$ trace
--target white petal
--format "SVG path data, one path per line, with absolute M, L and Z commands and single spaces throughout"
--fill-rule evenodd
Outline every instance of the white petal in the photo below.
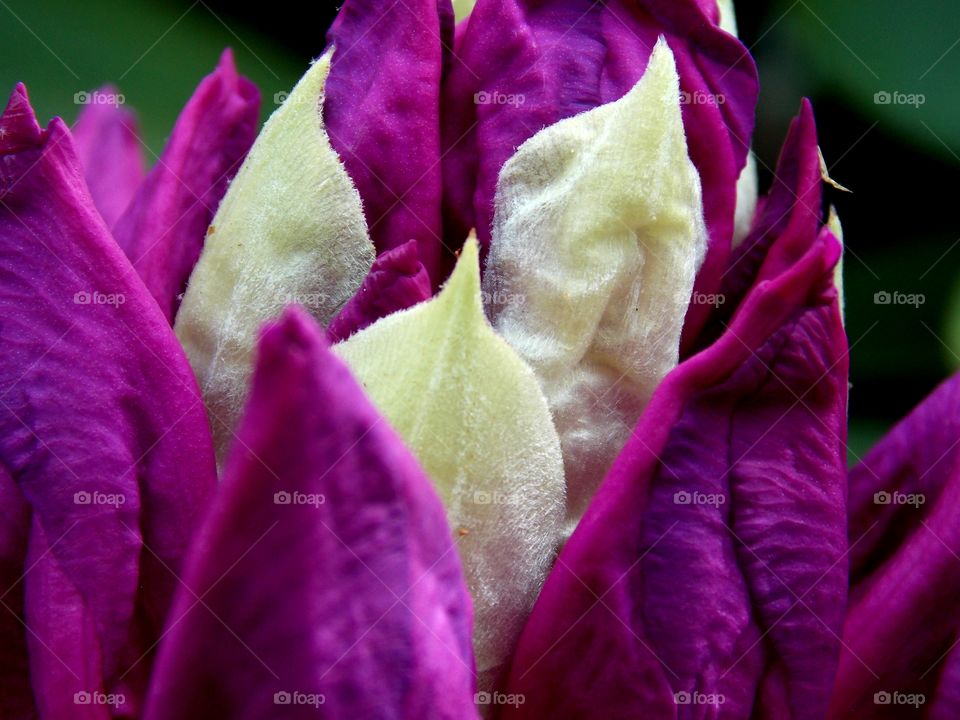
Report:
M 707 246 L 699 177 L 687 153 L 679 100 L 679 83 L 672 53 L 663 38 L 656 45 L 643 78 L 623 98 L 547 127 L 521 146 L 503 168 L 498 181 L 492 244 L 483 284 L 487 310 L 495 328 L 533 368 L 547 397 L 561 440 L 566 471 L 569 525 L 578 520 L 614 457 L 623 446 L 653 390 L 678 360 L 680 332 L 696 274 Z
M 440 294 L 434 299 L 383 319 L 334 348 L 356 374 L 373 400 L 412 450 L 434 482 L 448 510 L 474 603 L 475 621 L 474 642 L 481 688 L 489 690 L 511 654 L 522 626 L 552 564 L 562 528 L 564 513 L 564 482 L 559 440 L 534 374 L 488 324 L 481 303 L 476 242 L 472 240 L 464 247 L 455 271 Z
M 321 117 L 324 84 L 329 71 L 331 50 L 310 68 L 277 111 L 268 120 L 224 198 L 209 229 L 205 247 L 191 278 L 174 326 L 199 381 L 211 419 L 218 453 L 221 460 L 246 397 L 252 362 L 251 355 L 260 326 L 291 302 L 301 302 L 324 326 L 358 288 L 376 255 L 367 233 L 360 197 L 326 136 Z

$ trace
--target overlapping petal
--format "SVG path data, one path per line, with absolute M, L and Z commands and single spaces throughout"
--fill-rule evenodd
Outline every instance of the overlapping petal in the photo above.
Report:
M 525 704 L 506 709 L 505 717 L 597 718 L 696 717 L 709 712 L 715 717 L 804 718 L 824 715 L 837 662 L 846 589 L 845 442 L 847 378 L 846 346 L 832 274 L 841 248 L 829 229 L 805 236 L 806 250 L 797 258 L 790 243 L 773 242 L 751 288 L 723 335 L 711 346 L 680 364 L 658 389 L 580 525 L 560 555 L 526 627 L 512 665 L 508 690 L 525 696 Z
M 373 0 L 346 0 L 326 37 L 336 49 L 326 89 L 325 121 L 332 146 L 340 156 L 361 196 L 370 234 L 379 254 L 416 239 L 420 258 L 436 288 L 452 265 L 452 254 L 445 249 L 441 212 L 441 115 L 440 86 L 452 53 L 454 15 L 450 0 L 408 0 L 384 3 Z
M 89 103 L 85 105 L 71 130 L 76 148 L 93 201 L 108 227 L 113 227 L 131 202 L 144 176 L 143 157 L 135 113 L 120 104 L 121 94 L 113 86 L 106 86 L 87 97 Z
M 564 477 L 559 441 L 544 397 L 532 372 L 486 321 L 481 302 L 477 244 L 471 239 L 464 248 L 456 268 L 441 293 L 432 300 L 379 321 L 334 349 L 350 366 L 370 396 L 420 460 L 444 499 L 451 525 L 461 535 L 458 544 L 476 612 L 474 640 L 481 689 L 496 688 L 524 622 L 555 556 L 564 517 Z
M 704 4 L 689 0 L 593 3 L 588 0 L 479 0 L 458 35 L 457 58 L 444 85 L 444 101 L 450 112 L 444 127 L 445 214 L 451 237 L 463 237 L 469 227 L 476 227 L 482 246 L 489 244 L 494 208 L 494 192 L 500 169 L 521 143 L 552 123 L 622 97 L 637 83 L 659 36 L 664 35 L 676 59 L 682 93 L 684 122 L 690 155 L 702 178 L 706 219 L 711 238 L 708 255 L 697 285 L 698 292 L 712 294 L 727 262 L 733 230 L 737 177 L 746 160 L 758 90 L 756 71 L 748 52 L 736 38 L 714 25 L 718 13 L 704 14 Z M 694 338 L 709 312 L 707 306 L 691 307 L 686 334 Z
M 73 688 L 122 694 L 124 701 L 96 712 L 136 713 L 146 669 L 141 662 L 167 611 L 183 556 L 215 481 L 211 439 L 199 392 L 184 355 L 169 326 L 93 206 L 66 124 L 55 118 L 45 131 L 38 126 L 23 87 L 18 85 L 0 121 L 0 415 L 0 462 L 28 503 L 32 518 L 25 589 L 31 676 L 45 708 L 73 706 Z
M 152 682 L 147 720 L 178 720 L 192 717 L 243 719 L 288 717 L 434 719 L 460 720 L 474 716 L 469 600 L 443 508 L 425 475 L 391 429 L 373 409 L 345 366 L 326 349 L 320 330 L 302 310 L 290 309 L 262 334 L 250 400 L 217 497 L 190 562 L 184 588 L 171 615 Z
M 326 135 L 322 117 L 324 86 L 332 60 L 329 51 L 309 69 L 281 106 L 268 120 L 223 200 L 208 231 L 205 247 L 190 280 L 176 323 L 176 331 L 187 352 L 202 389 L 213 426 L 218 458 L 222 460 L 243 406 L 252 369 L 252 352 L 260 324 L 276 316 L 288 302 L 302 302 L 325 327 L 359 287 L 374 261 L 374 249 L 367 234 L 359 196 Z
M 536 373 L 551 410 L 563 448 L 568 504 L 568 533 L 575 526 L 657 385 L 678 360 L 681 331 L 695 279 L 707 246 L 699 177 L 687 154 L 680 109 L 678 79 L 670 48 L 660 39 L 642 79 L 623 98 L 550 126 L 523 144 L 503 168 L 498 183 L 492 245 L 483 282 L 486 311 L 496 329 Z
M 172 325 L 189 276 L 200 255 L 209 226 L 230 182 L 253 143 L 257 131 L 260 101 L 259 91 L 251 81 L 237 73 L 230 49 L 224 51 L 215 72 L 203 79 L 181 113 L 162 154 L 134 197 L 130 206 L 113 228 L 114 235 Z
M 960 603 L 960 452 L 960 375 L 947 380 L 899 424 L 850 472 L 849 530 L 851 577 L 851 600 L 843 635 L 844 647 L 831 706 L 831 717 L 884 718 L 903 708 L 904 701 L 876 704 L 876 694 L 920 695 L 931 706 L 928 717 L 951 717 L 958 707 L 956 642 L 960 641 L 960 621 L 955 612 Z
M 377 257 L 358 291 L 335 317 L 327 328 L 327 339 L 332 343 L 339 342 L 386 316 L 413 306 L 431 297 L 431 279 L 419 258 L 418 244 L 414 239 L 404 244 L 384 252 Z

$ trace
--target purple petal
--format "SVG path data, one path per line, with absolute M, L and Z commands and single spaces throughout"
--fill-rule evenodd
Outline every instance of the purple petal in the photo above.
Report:
M 215 71 L 203 79 L 180 115 L 162 154 L 137 193 L 130 206 L 114 227 L 114 235 L 168 319 L 172 323 L 188 278 L 200 254 L 208 228 L 231 179 L 239 168 L 256 135 L 260 101 L 259 91 L 253 83 L 237 73 L 232 54 L 228 48 L 222 55 Z
M 301 309 L 292 308 L 262 335 L 249 403 L 219 493 L 195 549 L 157 661 L 146 715 L 147 719 L 317 717 L 315 701 L 323 718 L 468 718 L 474 716 L 469 599 L 443 508 L 429 481 L 397 436 L 374 410 L 344 365 L 327 350 L 320 330 Z M 292 697 L 290 707 L 276 707 Z
M 600 718 L 666 717 L 779 718 L 823 717 L 839 654 L 839 633 L 846 596 L 845 453 L 847 375 L 846 344 L 832 275 L 841 247 L 827 229 L 806 237 L 806 253 L 791 263 L 783 263 L 791 248 L 773 243 L 754 287 L 723 334 L 712 346 L 682 363 L 660 386 L 577 530 L 561 554 L 526 628 L 511 670 L 509 692 L 524 694 L 525 703 L 505 717 Z M 698 693 L 690 706 L 681 693 Z
M 849 538 L 851 549 L 851 601 L 843 635 L 845 645 L 831 708 L 833 717 L 886 717 L 898 707 L 877 706 L 874 701 L 875 693 L 922 693 L 939 710 L 930 709 L 930 717 L 952 717 L 947 708 L 959 706 L 955 679 L 959 669 L 955 643 L 960 639 L 960 513 L 960 450 L 960 374 L 941 385 L 872 449 L 850 473 Z
M 4 468 L 0 465 L 0 718 L 16 720 L 36 717 L 27 661 L 26 638 L 24 630 L 24 607 L 22 583 L 30 522 L 29 508 L 19 489 Z
M 72 128 L 75 147 L 83 167 L 87 183 L 95 204 L 108 227 L 113 227 L 131 202 L 144 176 L 144 165 L 135 113 L 114 102 L 94 102 L 84 107 Z M 118 91 L 113 86 L 107 86 L 94 93 L 95 98 L 118 98 Z
M 18 85 L 0 121 L 0 339 L 0 462 L 14 479 L 32 509 L 31 553 L 50 562 L 33 567 L 27 575 L 26 617 L 31 628 L 48 628 L 65 650 L 54 653 L 31 641 L 31 674 L 52 677 L 61 672 L 83 677 L 80 667 L 70 667 L 71 656 L 91 662 L 78 648 L 90 644 L 99 647 L 98 671 L 108 691 L 123 692 L 134 705 L 138 697 L 139 658 L 157 632 L 171 600 L 180 563 L 199 515 L 215 484 L 212 443 L 198 388 L 174 334 L 93 206 L 65 123 L 55 118 L 46 130 L 39 128 L 23 87 Z M 43 601 L 50 595 L 83 607 L 84 625 Z M 52 681 L 46 703 L 66 702 L 67 685 Z
M 960 375 L 955 375 L 940 386 L 880 441 L 850 473 L 848 505 L 851 579 L 854 584 L 866 577 L 897 551 L 907 537 L 916 531 L 951 480 L 960 460 Z
M 450 238 L 460 238 L 473 226 L 483 247 L 489 246 L 495 185 L 500 169 L 518 146 L 545 126 L 623 96 L 639 80 L 659 35 L 665 35 L 675 57 L 683 92 L 696 99 L 682 106 L 690 154 L 701 175 L 706 219 L 711 235 L 710 249 L 696 290 L 714 293 L 727 261 L 732 236 L 737 178 L 746 158 L 758 89 L 756 71 L 747 51 L 738 40 L 713 25 L 693 0 L 594 3 L 589 0 L 563 0 L 547 3 L 530 0 L 480 0 L 470 15 L 444 88 L 444 100 L 452 115 L 445 126 L 444 149 L 445 212 Z M 706 316 L 695 305 L 687 316 L 690 333 L 699 328 Z
M 378 256 L 360 288 L 354 296 L 333 319 L 327 329 L 326 337 L 329 342 L 336 343 L 365 328 L 380 318 L 410 307 L 431 297 L 431 284 L 429 275 L 418 257 L 418 246 L 416 240 L 412 240 Z
M 385 4 L 374 0 L 346 0 L 327 35 L 327 42 L 337 46 L 326 87 L 325 122 L 332 146 L 337 151 L 362 198 L 369 232 L 379 254 L 416 239 L 420 257 L 436 289 L 452 266 L 452 254 L 444 247 L 441 208 L 440 85 L 453 43 L 454 21 L 450 0 L 411 0 Z

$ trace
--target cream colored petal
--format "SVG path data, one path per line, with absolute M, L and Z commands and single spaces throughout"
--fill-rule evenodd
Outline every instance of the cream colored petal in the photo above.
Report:
M 205 247 L 191 278 L 174 326 L 200 383 L 213 428 L 218 457 L 222 460 L 244 402 L 252 366 L 252 352 L 260 326 L 292 301 L 302 303 L 324 326 L 359 287 L 376 254 L 367 234 L 360 198 L 325 133 L 321 115 L 324 84 L 329 71 L 332 50 L 313 64 L 277 111 L 269 118 L 224 198 L 209 229 Z
M 501 171 L 497 187 L 493 238 L 483 286 L 487 312 L 495 328 L 534 370 L 547 397 L 562 444 L 568 490 L 568 530 L 578 520 L 611 462 L 623 446 L 656 385 L 678 361 L 679 337 L 695 277 L 704 255 L 707 241 L 698 173 L 688 157 L 679 101 L 679 84 L 672 53 L 663 38 L 656 45 L 642 79 L 623 98 L 547 127 L 521 146 Z
M 737 185 L 737 193 L 735 211 L 735 223 L 732 244 L 733 249 L 739 246 L 749 233 L 755 215 L 758 199 L 758 179 L 756 159 L 751 150 L 747 156 L 746 164 L 739 175 Z
M 508 658 L 553 560 L 564 517 L 564 479 L 559 442 L 545 400 L 531 370 L 486 322 L 481 302 L 476 242 L 471 239 L 462 251 L 457 267 L 441 293 L 431 300 L 381 320 L 333 349 L 346 361 L 374 401 L 429 473 L 446 505 L 474 602 L 475 622 L 474 641 L 481 688 L 489 689 Z
M 455 17 L 455 21 L 459 22 L 467 17 L 471 12 L 476 3 L 476 0 L 453 0 L 452 4 L 453 6 Z
M 719 14 L 720 12 L 719 26 L 724 30 L 731 34 L 736 36 L 738 32 L 733 0 L 718 0 Z
M 843 279 L 843 258 L 841 254 L 834 270 L 834 283 L 838 293 L 838 297 L 841 319 L 845 321 L 845 303 Z M 843 231 L 841 222 L 834 206 L 831 205 L 827 223 L 829 229 L 841 244 L 843 247 Z

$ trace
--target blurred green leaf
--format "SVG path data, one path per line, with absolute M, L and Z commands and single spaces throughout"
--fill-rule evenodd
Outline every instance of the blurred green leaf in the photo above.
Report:
M 805 59 L 809 60 L 809 71 L 822 88 L 838 95 L 865 115 L 878 120 L 916 145 L 960 163 L 960 123 L 956 122 L 958 100 L 960 96 L 960 14 L 955 3 L 938 0 L 917 0 L 907 3 L 900 0 L 846 0 L 779 0 L 779 10 L 769 13 L 773 19 L 783 13 L 783 31 L 789 36 L 791 44 L 806 48 Z
M 161 150 L 178 113 L 202 77 L 212 71 L 224 46 L 233 47 L 239 70 L 256 82 L 263 95 L 263 118 L 275 109 L 274 93 L 289 90 L 306 68 L 306 63 L 260 37 L 255 31 L 214 13 L 202 2 L 183 2 L 86 0 L 82 4 L 68 0 L 1 0 L 0 5 L 0 88 L 9 93 L 16 81 L 24 81 L 42 123 L 57 114 L 72 123 L 79 109 L 74 102 L 74 93 L 93 90 L 107 82 L 115 83 L 139 116 L 147 160 L 152 163 Z M 318 53 L 323 43 L 323 30 L 318 28 Z

